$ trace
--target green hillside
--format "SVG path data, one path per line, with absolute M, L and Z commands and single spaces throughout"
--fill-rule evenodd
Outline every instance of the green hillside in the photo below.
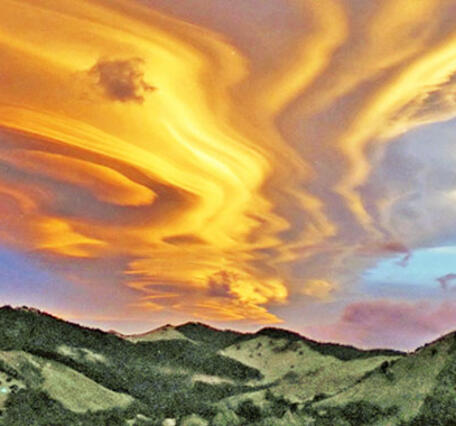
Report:
M 81 327 L 32 309 L 4 307 L 0 309 L 0 424 L 9 425 L 227 425 L 452 425 L 456 425 L 456 336 L 451 334 L 410 354 L 387 350 L 363 351 L 350 346 L 318 343 L 286 330 L 266 328 L 256 333 L 245 333 L 218 330 L 200 323 L 189 323 L 174 327 L 169 325 L 142 335 L 126 336 Z

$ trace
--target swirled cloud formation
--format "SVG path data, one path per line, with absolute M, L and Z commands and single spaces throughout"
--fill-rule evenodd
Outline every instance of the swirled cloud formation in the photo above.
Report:
M 378 288 L 383 287 L 382 299 L 408 299 L 396 291 L 394 275 L 387 279 L 385 269 L 413 268 L 414 251 L 456 246 L 454 228 L 456 183 L 454 172 L 453 118 L 456 113 L 456 6 L 452 0 L 320 0 L 211 0 L 124 0 L 100 1 L 3 0 L 0 25 L 0 244 L 5 253 L 0 275 L 4 302 L 36 304 L 82 322 L 134 331 L 167 321 L 197 319 L 242 327 L 279 323 L 302 330 L 342 314 L 345 305 L 378 297 Z M 26 274 L 13 280 L 8 269 L 19 260 L 41 270 L 46 277 L 39 285 Z M 435 281 L 455 271 L 443 268 L 425 283 L 436 302 L 445 297 Z

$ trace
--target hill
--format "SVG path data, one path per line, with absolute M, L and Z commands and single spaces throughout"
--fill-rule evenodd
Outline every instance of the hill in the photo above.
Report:
M 409 354 L 388 350 L 360 350 L 350 346 L 320 343 L 286 330 L 266 328 L 254 333 L 241 333 L 229 330 L 218 330 L 200 323 L 189 323 L 177 326 L 168 325 L 143 335 L 128 336 L 82 327 L 33 309 L 4 307 L 0 311 L 0 424 L 11 425 L 199 425 L 388 425 L 456 425 L 456 336 L 450 334 Z

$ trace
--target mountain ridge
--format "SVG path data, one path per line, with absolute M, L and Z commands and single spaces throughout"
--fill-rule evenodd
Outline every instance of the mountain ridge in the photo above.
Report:
M 169 324 L 142 335 L 146 340 L 137 340 L 95 328 L 83 327 L 34 308 L 5 306 L 0 309 L 0 425 L 47 425 L 51 424 L 80 425 L 154 424 L 199 425 L 337 425 L 449 425 L 456 417 L 456 333 L 452 332 L 409 353 L 387 350 L 360 350 L 352 346 L 317 342 L 288 330 L 267 326 L 254 333 L 220 330 L 199 322 L 189 322 L 175 326 Z
M 67 320 L 49 312 L 32 307 L 26 306 L 20 306 L 14 307 L 9 305 L 0 306 L 0 311 L 4 309 L 21 310 L 49 316 L 55 319 L 87 329 L 91 330 L 95 330 L 114 335 L 121 338 L 133 338 L 144 337 L 170 327 L 179 330 L 189 326 L 197 326 L 213 332 L 235 334 L 239 336 L 254 336 L 260 334 L 283 334 L 298 339 L 322 345 L 331 345 L 352 348 L 362 352 L 382 351 L 386 351 L 398 354 L 412 353 L 416 350 L 422 347 L 433 343 L 446 336 L 456 332 L 456 330 L 440 336 L 434 340 L 424 344 L 411 351 L 402 351 L 394 349 L 378 347 L 376 348 L 360 348 L 350 344 L 345 344 L 329 341 L 322 341 L 310 338 L 298 332 L 280 327 L 264 327 L 252 332 L 247 332 L 236 330 L 229 328 L 218 328 L 199 321 L 187 321 L 181 324 L 174 325 L 169 323 L 150 330 L 138 333 L 126 334 L 113 329 L 105 330 L 98 327 L 92 327 L 80 324 L 73 321 Z
M 384 347 L 364 348 L 349 344 L 340 343 L 326 340 L 319 340 L 308 337 L 296 331 L 291 330 L 279 327 L 264 327 L 252 332 L 241 331 L 230 328 L 220 328 L 198 321 L 189 321 L 179 324 L 173 324 L 169 323 L 143 332 L 127 334 L 118 331 L 114 329 L 110 329 L 106 330 L 98 327 L 94 327 L 83 325 L 73 321 L 62 318 L 54 314 L 37 308 L 26 306 L 21 306 L 1 305 L 0 310 L 7 308 L 14 310 L 23 310 L 49 316 L 58 320 L 84 328 L 91 330 L 96 330 L 122 338 L 134 338 L 146 336 L 170 327 L 177 329 L 191 325 L 196 325 L 217 332 L 228 332 L 237 334 L 240 336 L 253 336 L 259 334 L 278 333 L 283 333 L 310 342 L 322 345 L 331 345 L 352 348 L 362 352 L 385 351 L 397 354 L 411 354 L 421 349 L 438 342 L 450 336 L 456 335 L 456 330 L 443 334 L 430 341 L 418 346 L 412 350 L 408 351 L 404 351 L 392 348 Z
M 316 344 L 337 346 L 355 349 L 362 352 L 367 352 L 384 351 L 393 354 L 400 354 L 413 353 L 414 351 L 403 351 L 394 349 L 378 347 L 379 348 L 360 348 L 353 345 L 329 341 L 322 341 L 310 338 L 300 333 L 290 330 L 278 327 L 264 327 L 252 332 L 247 332 L 236 330 L 229 328 L 219 328 L 197 321 L 189 321 L 184 323 L 175 325 L 171 324 L 167 324 L 141 333 L 125 334 L 120 333 L 114 330 L 108 330 L 107 332 L 112 333 L 125 338 L 136 338 L 145 337 L 170 327 L 180 331 L 183 327 L 190 326 L 199 326 L 204 329 L 208 329 L 214 332 L 227 333 L 227 332 L 239 335 L 239 337 L 244 337 L 260 335 L 269 335 L 274 334 L 278 336 L 279 334 L 287 335 L 298 340 L 302 340 Z M 444 334 L 435 340 L 436 341 L 446 336 Z M 433 343 L 434 341 L 424 344 L 427 345 Z M 415 350 L 419 349 L 421 347 L 417 347 Z

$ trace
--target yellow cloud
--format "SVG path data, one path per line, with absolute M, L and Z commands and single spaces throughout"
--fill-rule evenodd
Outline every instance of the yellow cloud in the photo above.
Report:
M 303 287 L 300 291 L 301 294 L 319 299 L 328 299 L 331 295 L 331 293 L 335 290 L 336 286 L 334 284 L 324 280 L 316 279 L 312 279 L 314 280 L 309 280 L 304 283 Z

